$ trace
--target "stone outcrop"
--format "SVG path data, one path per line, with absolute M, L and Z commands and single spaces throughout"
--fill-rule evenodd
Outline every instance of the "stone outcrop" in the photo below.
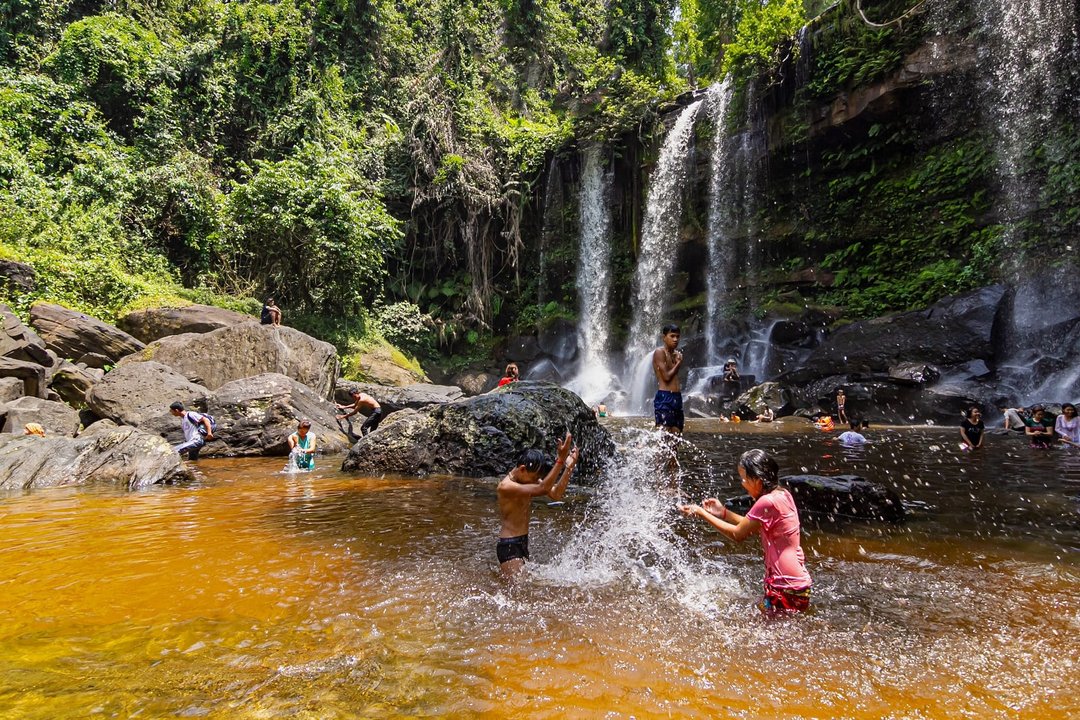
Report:
M 351 391 L 357 389 L 375 398 L 386 413 L 395 412 L 406 408 L 417 409 L 433 404 L 441 404 L 460 399 L 464 395 L 460 388 L 449 386 L 437 386 L 420 383 L 404 387 L 392 387 L 342 380 L 338 380 L 335 392 L 335 402 L 342 404 L 352 404 Z
M 166 337 L 149 344 L 145 350 L 125 358 L 122 364 L 151 360 L 168 366 L 189 379 L 213 390 L 233 381 L 266 373 L 278 373 L 292 378 L 308 386 L 321 398 L 330 399 L 339 372 L 335 347 L 289 327 L 245 323 L 219 329 L 208 333 L 190 333 Z
M 872 373 L 887 373 L 890 367 L 903 363 L 926 363 L 939 366 L 992 358 L 994 354 L 993 337 L 995 322 L 1005 294 L 1004 286 L 991 286 L 960 296 L 947 298 L 923 310 L 852 323 L 839 329 L 811 354 L 804 368 L 791 375 L 793 379 L 801 378 L 810 379 L 855 372 Z
M 43 426 L 48 435 L 73 437 L 81 426 L 78 412 L 62 402 L 56 402 L 34 397 L 22 397 L 0 406 L 0 415 L 3 419 L 2 433 L 22 434 L 27 423 L 37 423 Z
M 209 392 L 205 387 L 191 382 L 171 368 L 156 362 L 124 362 L 110 372 L 87 393 L 86 400 L 89 407 L 97 416 L 111 420 L 119 424 L 139 427 L 154 434 L 167 433 L 180 423 L 169 411 L 169 405 L 176 400 L 182 402 L 190 409 L 204 409 Z
M 371 383 L 386 386 L 408 386 L 424 382 L 428 379 L 422 372 L 418 372 L 408 365 L 407 359 L 392 347 L 388 345 L 382 345 L 369 349 L 359 355 L 357 359 L 359 365 L 358 372 Z
M 63 401 L 75 408 L 85 407 L 87 394 L 104 376 L 104 372 L 99 369 L 89 368 L 63 360 L 52 376 L 49 382 L 49 387 L 59 395 Z
M 30 321 L 49 349 L 53 350 L 62 358 L 79 358 L 88 353 L 100 354 L 115 362 L 126 355 L 141 350 L 146 346 L 137 339 L 117 328 L 85 314 L 52 303 L 37 302 L 30 309 Z
M 40 337 L 24 324 L 7 306 L 0 304 L 0 319 L 3 323 L 3 329 L 0 333 L 0 356 L 13 359 L 37 364 L 48 367 L 52 365 L 52 358 L 47 352 L 46 344 Z
M 468 396 L 473 396 L 482 394 L 490 391 L 497 387 L 498 382 L 501 376 L 490 372 L 480 371 L 465 371 L 454 376 L 451 381 L 455 386 L 460 387 L 463 392 Z
M 47 369 L 40 364 L 0 356 L 0 377 L 7 378 L 16 378 L 23 384 L 22 394 L 27 396 L 44 398 L 47 393 Z
M 0 435 L 0 489 L 23 489 L 58 486 L 80 485 L 95 482 L 112 483 L 134 488 L 161 483 L 172 483 L 190 479 L 193 475 L 164 439 L 132 428 L 105 429 L 81 438 Z
M 296 430 L 299 420 L 308 418 L 312 423 L 311 432 L 315 433 L 318 452 L 323 453 L 343 452 L 351 444 L 335 418 L 334 406 L 305 385 L 281 374 L 267 373 L 233 381 L 218 388 L 207 400 L 207 408 L 217 421 L 216 441 L 208 443 L 202 452 L 202 456 L 288 455 L 287 437 Z M 175 424 L 172 437 L 179 441 L 179 420 L 172 418 Z
M 6 403 L 24 396 L 24 383 L 22 379 L 14 377 L 0 377 L 0 403 Z
M 0 287 L 7 289 L 9 293 L 13 291 L 29 292 L 33 291 L 36 285 L 36 273 L 32 267 L 26 264 L 9 260 L 0 260 Z
M 217 307 L 195 304 L 182 307 L 166 307 L 152 308 L 130 312 L 120 318 L 117 323 L 119 327 L 144 343 L 149 343 L 167 336 L 191 333 L 205 333 L 239 324 L 259 322 L 256 317 Z
M 553 457 L 557 442 L 568 429 L 573 434 L 582 454 L 576 477 L 583 479 L 596 476 L 605 460 L 614 452 L 614 445 L 606 430 L 599 425 L 592 411 L 573 393 L 553 385 L 521 381 L 487 394 L 416 410 L 402 410 L 384 421 L 375 432 L 363 438 L 353 446 L 343 465 L 344 470 L 366 473 L 396 473 L 409 475 L 448 474 L 482 477 L 505 473 L 523 450 L 534 447 L 541 448 Z

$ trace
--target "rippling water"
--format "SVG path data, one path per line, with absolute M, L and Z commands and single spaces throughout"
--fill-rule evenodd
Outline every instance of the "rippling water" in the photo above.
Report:
M 200 483 L 128 493 L 105 488 L 48 490 L 0 496 L 0 717 L 460 717 L 473 718 L 662 717 L 1041 718 L 1077 716 L 1078 554 L 1080 547 L 1080 452 L 1032 450 L 1017 436 L 991 436 L 977 456 L 959 451 L 956 430 L 872 430 L 866 448 L 846 449 L 819 432 L 719 425 L 691 421 L 674 482 L 653 468 L 651 434 L 616 422 L 622 448 L 602 486 L 572 489 L 564 505 L 534 504 L 530 573 L 509 589 L 497 577 L 493 546 L 498 527 L 492 480 L 367 478 L 339 474 L 335 459 L 321 458 L 315 473 L 281 474 L 282 459 L 202 461 Z M 754 445 L 776 453 L 784 472 L 853 472 L 897 486 L 917 513 L 906 525 L 804 526 L 804 547 L 815 584 L 815 609 L 805 617 L 765 623 L 754 608 L 763 570 L 758 540 L 734 545 L 674 512 L 675 497 L 736 496 L 734 459 Z

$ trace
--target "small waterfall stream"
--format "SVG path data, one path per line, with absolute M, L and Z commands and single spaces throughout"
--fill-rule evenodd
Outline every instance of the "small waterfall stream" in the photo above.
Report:
M 601 145 L 592 145 L 585 149 L 579 208 L 580 231 L 579 258 L 577 267 L 578 313 L 578 336 L 581 359 L 577 376 L 568 386 L 588 404 L 593 405 L 602 401 L 612 389 L 613 381 L 608 363 L 608 345 L 610 333 L 610 297 L 612 280 L 611 257 L 611 218 L 610 201 L 613 173 L 606 168 Z
M 714 134 L 710 164 L 710 171 L 707 237 L 708 259 L 706 324 L 705 328 L 708 360 L 711 365 L 719 365 L 719 345 L 720 321 L 723 310 L 722 304 L 732 283 L 736 252 L 734 245 L 735 208 L 732 203 L 732 189 L 737 181 L 731 161 L 731 140 L 726 131 L 728 111 L 735 87 L 729 77 L 722 82 L 709 87 L 707 98 Z
M 688 173 L 688 160 L 695 120 L 704 100 L 696 100 L 682 111 L 664 141 L 655 170 L 650 179 L 638 261 L 634 282 L 633 318 L 626 348 L 627 375 L 631 375 L 644 356 L 656 346 L 661 325 L 671 297 L 671 282 L 676 260 L 685 186 Z M 629 388 L 629 412 L 643 412 L 649 385 L 635 384 Z

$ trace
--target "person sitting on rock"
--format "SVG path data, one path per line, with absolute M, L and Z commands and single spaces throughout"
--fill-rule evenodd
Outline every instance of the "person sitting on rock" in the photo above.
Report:
M 279 326 L 281 323 L 282 314 L 280 308 L 276 305 L 273 297 L 268 297 L 262 308 L 260 320 L 261 324 Z
M 311 424 L 310 420 L 304 419 L 299 422 L 297 431 L 289 435 L 287 440 L 290 450 L 290 456 L 295 458 L 294 462 L 297 470 L 314 470 L 314 458 L 316 447 L 316 437 L 314 433 L 310 432 Z
M 839 442 L 846 445 L 858 445 L 866 443 L 866 438 L 858 431 L 862 424 L 857 420 L 852 420 L 849 424 L 849 429 L 841 434 L 838 438 Z
M 336 415 L 337 420 L 346 420 L 359 412 L 364 411 L 368 413 L 367 418 L 361 427 L 361 438 L 377 429 L 384 416 L 379 402 L 372 396 L 358 389 L 354 389 L 350 393 L 354 401 L 352 405 L 336 405 L 337 410 L 351 410 L 346 414 Z M 348 435 L 356 437 L 352 430 L 350 421 Z
M 498 387 L 502 387 L 513 382 L 517 382 L 520 378 L 520 373 L 518 365 L 512 361 L 506 367 L 504 377 L 499 380 Z
M 1053 446 L 1057 438 L 1054 430 L 1055 422 L 1053 418 L 1048 417 L 1042 405 L 1036 405 L 1031 408 L 1031 417 L 1025 424 L 1025 433 L 1033 448 L 1048 448 Z
M 502 575 L 508 579 L 521 570 L 529 557 L 528 538 L 532 498 L 546 496 L 558 502 L 564 496 L 567 485 L 579 456 L 578 448 L 572 448 L 572 435 L 568 433 L 558 446 L 556 462 L 545 472 L 547 457 L 543 451 L 535 448 L 526 450 L 520 455 L 517 465 L 499 482 L 497 489 L 498 504 L 501 520 L 501 526 L 496 552 Z
M 215 439 L 213 433 L 213 427 L 208 417 L 195 411 L 186 411 L 182 402 L 177 401 L 170 404 L 170 414 L 181 419 L 181 424 L 185 441 L 173 449 L 182 455 L 186 452 L 190 461 L 197 461 L 201 449 L 207 441 Z
M 722 392 L 721 399 L 727 401 L 733 400 L 738 396 L 741 380 L 740 375 L 737 369 L 737 362 L 733 359 L 728 359 L 724 366 L 722 373 Z
M 39 423 L 27 423 L 24 427 L 24 435 L 33 435 L 42 437 L 46 437 L 45 429 Z
M 766 405 L 763 412 L 756 415 L 756 419 L 751 422 L 758 423 L 771 423 L 775 418 L 774 412 Z

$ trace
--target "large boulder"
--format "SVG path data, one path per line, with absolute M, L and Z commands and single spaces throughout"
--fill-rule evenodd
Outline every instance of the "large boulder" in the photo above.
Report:
M 32 292 L 36 285 L 36 272 L 32 267 L 26 264 L 9 260 L 0 260 L 0 289 L 6 290 L 9 295 L 15 292 Z
M 820 523 L 834 523 L 851 520 L 861 521 L 900 522 L 906 518 L 906 511 L 899 495 L 891 487 L 854 475 L 823 476 L 806 474 L 787 476 L 782 479 L 794 498 L 801 518 Z M 743 512 L 748 511 L 753 501 L 747 495 L 727 500 L 724 504 L 732 509 Z
M 30 308 L 30 322 L 45 342 L 48 348 L 53 350 L 62 358 L 79 358 L 88 353 L 102 354 L 115 362 L 126 355 L 143 349 L 145 345 L 137 339 L 113 326 L 85 314 L 52 303 L 38 302 Z
M 947 298 L 923 310 L 852 323 L 836 331 L 820 346 L 813 351 L 800 373 L 813 378 L 856 372 L 887 372 L 890 367 L 902 363 L 956 364 L 975 359 L 991 359 L 994 354 L 993 336 L 996 322 L 1006 289 L 999 285 L 987 287 L 961 296 Z
M 132 428 L 119 428 L 99 432 L 84 438 L 48 437 L 0 435 L 0 489 L 23 489 L 67 485 L 80 485 L 92 482 L 110 482 L 134 488 L 161 483 L 171 483 L 190 479 L 192 474 L 164 439 Z
M 97 416 L 111 420 L 119 424 L 138 427 L 155 434 L 168 433 L 179 426 L 179 421 L 169 413 L 169 405 L 177 400 L 194 409 L 204 408 L 209 392 L 206 387 L 193 383 L 170 367 L 151 361 L 147 362 L 124 362 L 105 375 L 86 395 L 87 405 Z
M 0 403 L 6 403 L 24 396 L 24 383 L 22 379 L 14 377 L 0 377 Z
M 408 386 L 426 381 L 427 377 L 397 349 L 388 344 L 382 344 L 368 349 L 356 356 L 356 369 L 359 375 L 371 383 L 388 386 Z
M 0 334 L 0 356 L 22 361 L 33 363 L 47 367 L 52 365 L 52 357 L 48 354 L 45 342 L 19 319 L 6 305 L 0 304 L 0 320 L 4 324 Z
M 47 369 L 43 366 L 36 363 L 4 357 L 0 357 L 0 378 L 14 378 L 21 382 L 23 386 L 22 394 L 34 397 L 44 397 L 47 393 Z
M 775 413 L 786 412 L 791 408 L 785 389 L 778 382 L 766 382 L 751 388 L 738 397 L 735 403 L 735 407 L 747 406 L 756 414 L 763 413 L 766 407 L 771 408 Z
M 351 444 L 335 418 L 335 406 L 303 384 L 281 374 L 267 373 L 233 381 L 218 388 L 207 401 L 207 407 L 217 422 L 216 436 L 219 440 L 208 444 L 201 454 L 214 456 L 288 455 L 287 437 L 296 430 L 299 420 L 308 418 L 312 423 L 311 431 L 316 435 L 318 451 L 327 453 L 344 452 Z M 178 422 L 175 432 L 180 432 Z
M 338 380 L 335 391 L 335 401 L 342 404 L 352 404 L 351 392 L 355 389 L 373 396 L 379 403 L 384 412 L 395 412 L 406 408 L 417 409 L 433 404 L 447 403 L 461 398 L 463 394 L 459 387 L 437 386 L 420 383 L 404 387 L 393 387 L 342 380 Z
M 99 369 L 87 368 L 62 360 L 57 369 L 53 373 L 48 385 L 54 391 L 67 403 L 73 407 L 79 408 L 86 405 L 86 395 L 96 383 L 101 381 L 104 375 L 103 371 Z
M 149 343 L 166 336 L 190 333 L 204 333 L 239 324 L 258 322 L 258 318 L 222 308 L 196 304 L 183 307 L 166 307 L 152 308 L 130 312 L 118 319 L 118 326 L 143 342 Z
M 368 473 L 393 473 L 417 476 L 432 473 L 482 477 L 504 473 L 511 468 L 522 450 L 534 447 L 542 448 L 553 457 L 558 441 L 569 429 L 582 452 L 578 472 L 579 479 L 596 476 L 606 459 L 614 452 L 614 445 L 607 431 L 599 425 L 592 411 L 572 392 L 550 384 L 520 381 L 487 394 L 438 405 L 431 405 L 417 411 L 405 410 L 395 414 L 382 423 L 376 431 L 363 438 L 353 446 L 343 464 L 344 470 Z
M 244 323 L 201 334 L 191 333 L 166 337 L 149 344 L 144 351 L 125 358 L 122 364 L 151 360 L 169 366 L 189 379 L 213 390 L 233 381 L 266 373 L 278 373 L 292 378 L 308 386 L 321 398 L 330 399 L 339 370 L 335 347 L 289 327 Z
M 470 370 L 459 373 L 452 378 L 452 384 L 460 388 L 465 394 L 471 396 L 477 395 L 488 392 L 496 387 L 501 376 L 495 374 L 490 372 Z
M 56 402 L 34 397 L 22 397 L 0 406 L 0 415 L 3 419 L 2 432 L 7 433 L 21 434 L 28 423 L 37 423 L 43 426 L 48 435 L 73 437 L 81 426 L 78 412 L 62 402 Z

